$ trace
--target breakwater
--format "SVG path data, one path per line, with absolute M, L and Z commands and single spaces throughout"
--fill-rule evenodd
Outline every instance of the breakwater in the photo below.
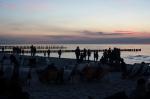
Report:
M 68 52 L 75 52 L 75 50 L 66 50 L 67 49 L 59 48 L 57 47 L 57 49 L 50 49 L 50 51 L 51 53 L 57 53 L 59 49 L 61 49 L 61 51 L 63 53 L 67 52 L 68 53 Z M 121 52 L 140 52 L 141 51 L 141 49 L 120 49 Z M 37 50 L 36 50 L 36 53 L 47 53 L 48 50 L 48 48 L 45 47 L 45 48 L 43 47 L 42 49 L 40 48 L 39 50 L 37 46 Z M 0 52 L 5 52 L 5 53 L 13 53 L 13 48 L 8 50 L 5 50 L 5 48 L 4 48 L 4 51 L 0 50 Z M 104 52 L 105 50 L 108 50 L 108 49 L 90 49 L 91 50 L 91 52 L 94 52 L 95 50 L 97 50 L 98 52 Z M 24 50 L 24 53 L 31 53 L 31 51 L 30 48 L 27 49 L 23 49 Z M 83 50 L 80 51 L 83 52 Z M 22 49 L 22 48 L 21 48 Z

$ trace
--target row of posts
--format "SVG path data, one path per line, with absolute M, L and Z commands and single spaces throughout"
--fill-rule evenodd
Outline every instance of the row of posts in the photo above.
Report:
M 98 52 L 104 52 L 108 50 L 113 50 L 111 49 L 95 50 L 88 49 L 84 48 L 85 49 L 80 50 L 79 46 L 74 50 L 61 50 L 63 49 L 55 50 L 46 49 L 48 50 L 44 49 L 46 50 L 40 50 L 38 49 L 37 51 L 37 47 L 32 45 L 30 46 L 30 50 L 26 50 L 22 49 L 19 47 L 14 47 L 13 46 L 12 51 L 5 51 L 4 47 L 3 49 L 2 47 L 1 53 L 11 53 L 15 54 L 24 55 L 26 53 L 30 53 L 32 57 L 33 56 L 34 56 L 38 53 L 43 53 L 45 57 L 48 56 L 46 57 L 50 57 L 50 54 L 53 53 L 58 53 L 58 57 L 61 58 L 62 53 L 67 52 L 74 52 L 76 57 L 77 61 L 89 60 L 90 57 L 92 52 L 93 52 L 94 60 L 95 61 L 97 61 L 99 57 Z M 141 51 L 141 49 L 118 49 L 121 51 Z M 85 58 L 88 57 L 87 59 Z

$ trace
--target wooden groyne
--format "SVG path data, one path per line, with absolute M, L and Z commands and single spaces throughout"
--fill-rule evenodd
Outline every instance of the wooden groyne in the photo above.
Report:
M 52 46 L 54 45 L 49 46 L 51 45 L 41 46 L 43 45 L 39 46 L 41 45 L 35 45 L 37 46 L 33 46 L 37 49 L 66 49 L 68 47 L 62 46 L 57 46 L 59 45 Z M 23 45 L 17 46 L 19 45 L 15 46 L 11 45 L 8 45 L 4 46 L 0 46 L 0 49 L 4 48 L 2 49 L 9 49 L 7 50 L 12 49 L 15 47 L 17 47 L 21 49 L 28 50 L 30 49 L 31 45 L 30 46 L 28 45 Z
M 142 50 L 140 49 L 120 49 L 121 52 L 139 52 Z M 37 49 L 36 53 L 47 53 L 47 49 L 42 49 L 44 50 Z M 105 50 L 109 50 L 107 49 L 95 49 L 90 51 L 93 52 L 96 50 L 99 52 L 104 52 Z M 66 53 L 70 52 L 68 53 L 72 52 L 75 52 L 75 50 L 62 50 L 61 49 L 62 53 L 68 52 Z M 8 51 L 6 50 L 2 51 L 5 53 L 13 53 L 13 50 Z M 50 50 L 51 53 L 56 53 L 59 51 L 57 50 Z M 24 53 L 31 53 L 31 51 L 29 50 L 24 50 Z M 83 52 L 83 50 L 80 51 Z M 3 52 L 1 51 L 0 51 L 1 53 Z

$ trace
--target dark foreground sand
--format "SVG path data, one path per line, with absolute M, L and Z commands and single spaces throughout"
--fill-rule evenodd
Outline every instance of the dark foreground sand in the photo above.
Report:
M 30 93 L 31 99 L 87 99 L 87 96 L 91 96 L 96 97 L 93 99 L 102 99 L 105 97 L 113 94 L 120 91 L 125 91 L 128 95 L 135 87 L 135 81 L 129 80 L 122 80 L 121 77 L 121 73 L 117 72 L 110 73 L 104 76 L 101 80 L 97 81 L 90 82 L 85 82 L 77 81 L 72 83 L 68 82 L 67 82 L 64 84 L 58 85 L 60 84 L 42 84 L 39 80 L 36 71 L 47 66 L 47 64 L 54 63 L 59 67 L 59 66 L 61 67 L 74 65 L 76 62 L 75 60 L 71 59 L 67 59 L 49 58 L 49 59 L 38 57 L 40 62 L 36 65 L 38 66 L 32 70 L 32 77 L 30 86 L 28 85 L 24 86 L 24 90 L 25 90 Z M 28 69 L 30 68 L 28 67 L 24 59 L 24 61 L 21 61 L 21 65 L 20 72 L 22 78 L 25 78 L 27 75 Z M 11 71 L 11 65 L 8 59 L 4 62 L 5 64 L 5 71 L 8 72 L 4 75 L 8 76 L 12 73 L 7 71 Z M 24 58 L 29 58 L 29 56 L 21 56 Z

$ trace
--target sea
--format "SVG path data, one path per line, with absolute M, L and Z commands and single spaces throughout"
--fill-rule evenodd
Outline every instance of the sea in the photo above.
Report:
M 115 48 L 126 49 L 141 49 L 141 51 L 133 52 L 121 52 L 121 56 L 125 61 L 126 63 L 130 64 L 139 63 L 143 62 L 150 63 L 150 45 L 148 44 L 34 44 L 34 46 L 62 46 L 66 49 L 64 50 L 72 50 L 76 49 L 77 46 L 79 46 L 81 50 L 85 48 L 88 49 L 94 50 L 101 49 L 106 49 L 111 48 L 111 49 Z M 62 53 L 62 58 L 68 58 L 75 59 L 75 53 L 71 52 L 64 52 L 66 53 Z M 13 46 L 29 46 L 32 44 L 11 44 L 12 47 Z M 58 54 L 56 53 L 51 53 L 50 57 L 58 57 Z M 35 55 L 39 56 L 43 56 L 44 58 L 44 53 L 39 53 Z M 103 53 L 104 52 L 99 52 L 99 59 L 100 59 Z M 91 60 L 93 60 L 93 56 L 94 56 L 92 52 L 90 59 Z M 10 46 L 10 44 L 8 45 L 5 46 Z M 25 54 L 28 55 L 30 54 Z

